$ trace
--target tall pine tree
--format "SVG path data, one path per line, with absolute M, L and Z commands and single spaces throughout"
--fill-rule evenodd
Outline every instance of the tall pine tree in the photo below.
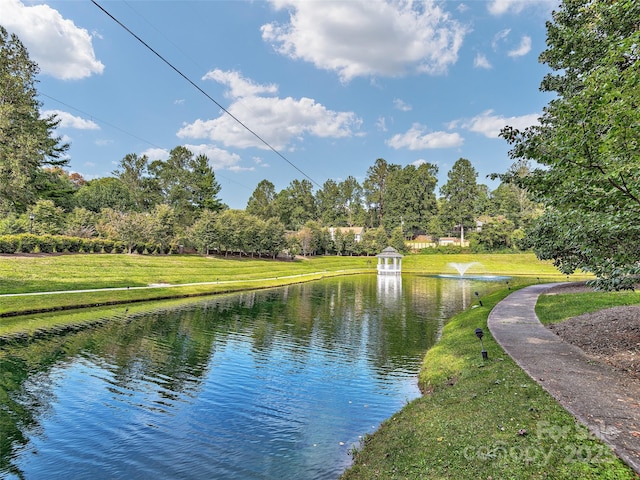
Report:
M 44 175 L 43 166 L 64 166 L 69 161 L 61 156 L 68 149 L 68 145 L 61 142 L 61 138 L 54 135 L 54 131 L 59 122 L 54 115 L 41 118 L 40 111 L 41 103 L 37 100 L 36 77 L 39 71 L 37 64 L 30 60 L 27 50 L 15 34 L 9 35 L 6 29 L 0 25 L 0 180 L 0 212 L 23 211 L 36 200 L 38 187 L 44 183 L 39 178 Z

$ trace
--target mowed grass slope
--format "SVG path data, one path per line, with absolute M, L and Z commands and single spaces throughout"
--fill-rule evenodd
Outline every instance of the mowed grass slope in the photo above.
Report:
M 377 431 L 365 437 L 358 449 L 354 451 L 354 465 L 341 476 L 343 480 L 395 479 L 399 480 L 450 479 L 547 479 L 551 480 L 618 479 L 630 480 L 638 478 L 633 471 L 612 453 L 611 449 L 582 426 L 541 387 L 523 372 L 492 338 L 486 323 L 490 310 L 511 292 L 505 288 L 484 298 L 482 308 L 478 305 L 455 316 L 446 325 L 441 339 L 425 356 L 419 379 L 421 388 L 429 393 L 415 400 L 383 423 Z M 488 353 L 488 360 L 482 360 L 480 343 L 474 334 L 476 327 L 485 331 L 484 345 Z M 531 279 L 514 279 L 514 286 L 519 287 L 531 283 Z
M 210 257 L 189 255 L 145 256 L 141 255 L 111 254 L 85 255 L 70 255 L 28 256 L 0 256 L 0 294 L 134 286 L 143 286 L 160 283 L 180 284 L 206 282 L 258 279 L 326 271 L 355 270 L 375 272 L 377 261 L 375 257 L 326 256 L 290 261 L 277 261 L 265 259 Z M 444 274 L 457 272 L 449 263 L 474 263 L 466 273 L 471 274 L 522 275 L 558 276 L 557 270 L 548 262 L 540 262 L 533 254 L 483 255 L 460 254 L 456 255 L 408 255 L 403 260 L 403 271 L 409 273 Z
M 536 305 L 536 313 L 542 324 L 557 323 L 579 315 L 618 306 L 635 305 L 640 304 L 640 292 L 636 291 L 622 291 L 618 292 L 592 292 L 565 294 L 547 295 L 541 295 Z
M 375 257 L 326 256 L 288 261 L 279 260 L 189 255 L 150 256 L 118 254 L 32 255 L 0 256 L 0 294 L 32 294 L 28 296 L 4 296 L 0 302 L 0 316 L 13 316 L 65 309 L 91 307 L 154 300 L 224 293 L 245 290 L 274 287 L 331 276 L 358 273 L 375 273 L 377 262 Z M 549 262 L 539 262 L 533 254 L 491 255 L 441 255 L 408 255 L 403 258 L 403 271 L 407 273 L 426 274 L 457 273 L 450 263 L 473 263 L 467 274 L 522 275 L 526 274 L 551 279 L 563 279 Z M 19 329 L 19 322 L 9 322 L 0 320 L 0 333 Z M 105 291 L 33 295 L 37 292 L 61 292 L 87 289 L 109 289 Z M 138 288 L 166 284 L 172 287 Z
M 145 256 L 141 255 L 113 254 L 83 255 L 28 256 L 0 256 L 0 294 L 136 286 L 162 283 L 177 284 L 268 278 L 279 276 L 311 273 L 318 270 L 353 269 L 375 268 L 375 259 L 362 257 L 320 257 L 311 261 L 279 261 L 244 258 L 225 258 L 188 255 Z
M 212 294 L 271 287 L 312 280 L 328 276 L 356 273 L 375 273 L 377 262 L 376 257 L 324 256 L 289 261 L 264 259 L 211 257 L 192 255 L 151 256 L 118 254 L 77 255 L 36 255 L 0 256 L 0 294 L 19 294 L 41 292 L 56 292 L 91 289 L 113 289 L 108 291 L 3 297 L 0 303 L 0 316 L 15 315 L 62 309 Z M 451 263 L 472 263 L 466 274 L 521 275 L 534 275 L 547 279 L 563 279 L 549 262 L 541 262 L 532 254 L 492 255 L 407 255 L 403 260 L 403 272 L 419 274 L 457 274 Z M 168 288 L 137 289 L 158 284 L 173 286 Z

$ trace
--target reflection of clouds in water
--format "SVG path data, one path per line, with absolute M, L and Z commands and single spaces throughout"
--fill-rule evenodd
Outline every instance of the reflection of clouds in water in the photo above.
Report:
M 33 420 L 20 438 L 20 426 L 14 424 L 16 442 L 10 459 L 26 478 L 76 478 L 84 476 L 83 463 L 88 459 L 122 478 L 130 476 L 182 478 L 306 478 L 337 477 L 349 462 L 348 448 L 418 394 L 416 375 L 425 352 L 435 341 L 445 321 L 466 306 L 463 296 L 469 299 L 477 289 L 485 296 L 489 289 L 469 278 L 444 279 L 414 275 L 364 275 L 322 280 L 280 288 L 213 297 L 178 307 L 155 308 L 154 313 L 138 314 L 126 322 L 114 321 L 91 331 L 41 341 L 15 350 L 28 360 L 29 369 L 14 384 L 43 387 L 38 396 L 44 401 L 23 405 Z M 15 449 L 30 442 L 36 447 L 37 455 L 29 448 Z

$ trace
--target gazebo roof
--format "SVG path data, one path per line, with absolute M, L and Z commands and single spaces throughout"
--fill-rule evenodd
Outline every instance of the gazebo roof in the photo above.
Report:
M 401 258 L 404 256 L 397 252 L 397 250 L 392 247 L 389 246 L 384 249 L 383 250 L 380 254 L 376 255 L 376 257 L 387 258 Z

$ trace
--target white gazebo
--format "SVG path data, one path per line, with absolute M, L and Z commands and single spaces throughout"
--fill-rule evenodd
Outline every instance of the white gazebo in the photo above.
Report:
M 391 247 L 386 247 L 380 254 L 376 255 L 378 259 L 377 269 L 378 275 L 397 275 L 401 274 L 402 260 L 403 255 L 401 255 L 398 251 Z

